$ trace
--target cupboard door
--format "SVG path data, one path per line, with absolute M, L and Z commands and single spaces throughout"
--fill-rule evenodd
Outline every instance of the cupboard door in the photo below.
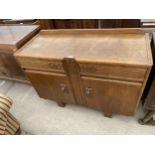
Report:
M 138 105 L 139 96 L 141 89 L 142 85 L 141 83 L 131 82 L 121 81 L 117 80 L 103 79 L 92 78 L 86 77 L 82 77 L 83 91 L 85 97 L 85 101 L 87 105 L 94 108 L 99 109 L 107 113 L 115 113 L 127 115 L 133 115 L 136 109 L 137 103 Z
M 72 91 L 68 80 L 65 74 L 49 73 L 45 72 L 35 71 L 26 70 L 26 74 L 32 83 L 33 87 L 34 86 L 40 97 L 47 99 L 51 99 L 57 101 L 57 102 L 74 103 L 74 100 Z

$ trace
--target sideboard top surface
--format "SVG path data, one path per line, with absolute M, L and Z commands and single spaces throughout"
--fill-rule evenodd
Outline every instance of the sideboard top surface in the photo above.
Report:
M 16 51 L 22 44 L 23 43 L 28 39 L 35 34 L 35 32 L 39 30 L 39 26 L 35 25 L 29 25 L 25 26 L 21 25 L 22 26 L 0 26 L 0 51 Z
M 142 29 L 100 29 L 96 30 L 92 29 L 93 30 L 44 30 L 40 31 L 37 35 L 21 48 L 16 54 L 17 57 L 27 57 L 51 59 L 56 59 L 60 60 L 67 57 L 74 57 L 78 61 L 98 62 L 117 63 L 129 64 L 142 65 L 152 65 L 152 57 L 148 37 Z

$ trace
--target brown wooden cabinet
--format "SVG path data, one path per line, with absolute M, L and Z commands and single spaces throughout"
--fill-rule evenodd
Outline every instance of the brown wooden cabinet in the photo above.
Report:
M 30 39 L 38 32 L 39 28 L 39 26 L 0 26 L 0 79 L 5 79 L 14 80 L 22 82 L 29 82 L 25 76 L 23 71 L 15 59 L 13 55 L 22 45 Z
M 110 117 L 113 113 L 127 115 L 134 115 L 137 106 L 139 102 L 149 74 L 152 64 L 152 58 L 148 36 L 140 29 L 102 29 L 100 30 L 46 30 L 42 31 L 21 48 L 15 55 L 16 58 L 19 62 L 38 93 L 41 97 L 57 101 L 59 105 L 63 106 L 67 103 L 89 106 L 103 111 L 105 115 Z

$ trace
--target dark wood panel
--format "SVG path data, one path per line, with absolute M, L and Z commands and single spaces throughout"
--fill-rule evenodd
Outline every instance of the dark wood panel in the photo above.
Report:
M 140 20 L 138 19 L 102 19 L 101 22 L 101 28 L 131 28 L 140 27 Z
M 146 24 L 148 22 L 141 21 L 140 23 L 140 19 L 31 19 L 11 20 L 1 19 L 0 22 L 2 24 L 21 24 L 19 23 L 28 24 L 39 24 L 42 29 L 87 29 L 92 28 L 90 29 L 105 28 L 128 28 L 139 27 L 143 24 L 141 23 L 144 22 Z M 151 22 L 152 24 L 154 23 L 152 22 Z
M 40 25 L 42 29 L 81 29 L 94 28 L 98 28 L 98 20 L 96 19 L 39 19 L 38 22 Z
M 40 24 L 41 29 L 55 29 L 54 23 L 52 19 L 39 19 L 38 22 L 39 26 Z
M 107 28 L 127 28 L 140 27 L 140 20 L 138 19 L 99 19 L 101 20 L 97 19 L 48 19 L 46 20 L 39 20 L 43 29 L 52 29 L 50 28 L 59 29 L 88 29 Z
M 56 30 L 57 29 L 83 29 L 94 28 L 98 28 L 98 20 L 96 19 L 57 19 L 53 20 Z

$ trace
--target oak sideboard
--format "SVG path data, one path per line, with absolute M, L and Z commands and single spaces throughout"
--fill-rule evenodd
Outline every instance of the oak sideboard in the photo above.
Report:
M 15 53 L 15 57 L 20 64 L 27 76 L 38 93 L 40 97 L 56 101 L 58 105 L 63 106 L 67 103 L 86 106 L 103 111 L 105 116 L 111 117 L 114 114 L 119 114 L 132 116 L 135 112 L 142 95 L 146 83 L 152 66 L 152 57 L 148 35 L 141 29 L 84 29 L 82 30 L 77 29 L 73 30 L 42 30 Z

